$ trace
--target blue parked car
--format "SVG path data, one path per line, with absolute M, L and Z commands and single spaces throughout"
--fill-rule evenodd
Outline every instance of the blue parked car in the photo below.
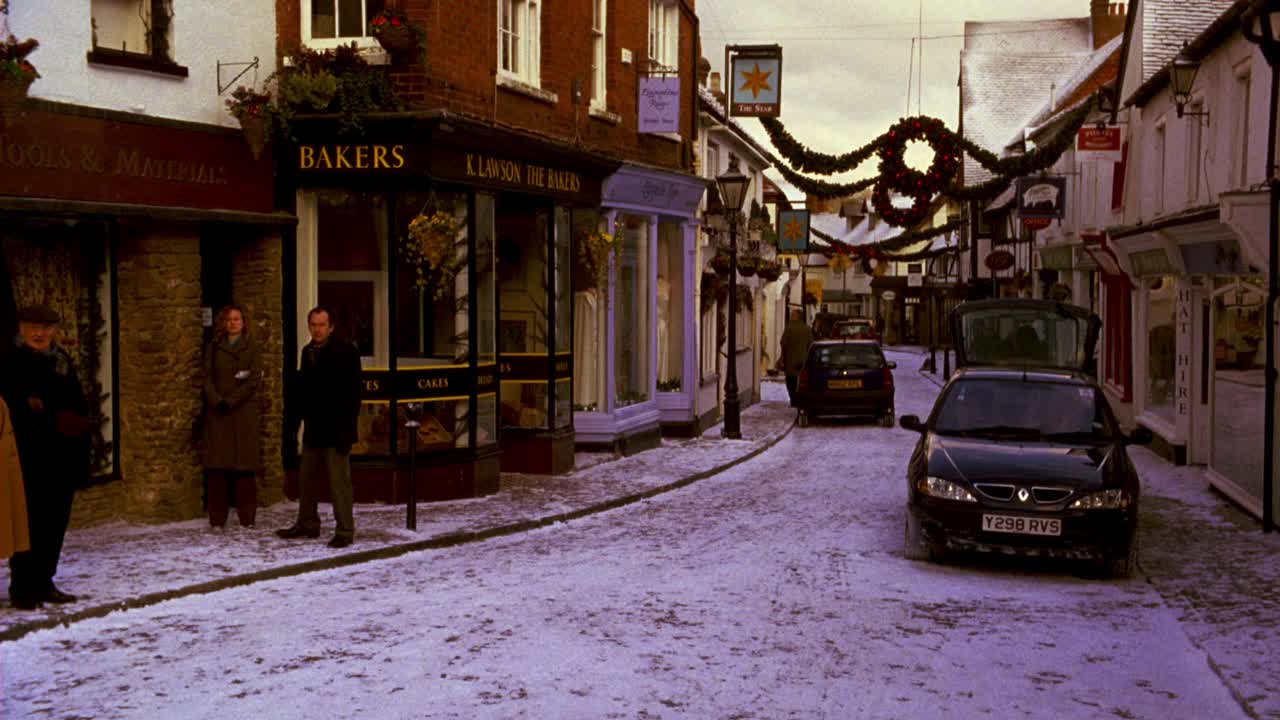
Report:
M 820 416 L 857 416 L 874 418 L 887 428 L 894 425 L 894 383 L 892 371 L 897 364 L 886 360 L 879 343 L 868 340 L 820 340 L 811 344 L 804 367 L 799 377 L 795 403 L 800 412 L 800 424 L 803 428 Z

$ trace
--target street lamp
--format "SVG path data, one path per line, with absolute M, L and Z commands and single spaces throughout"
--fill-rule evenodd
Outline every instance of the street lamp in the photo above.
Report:
M 715 178 L 728 225 L 730 244 L 730 260 L 728 293 L 727 364 L 727 375 L 724 386 L 725 400 L 725 415 L 723 437 L 730 439 L 740 439 L 740 405 L 736 363 L 737 249 L 737 230 L 739 214 L 751 179 L 740 172 L 737 157 L 731 156 L 728 170 Z
M 1268 299 L 1265 315 L 1266 366 L 1264 380 L 1263 519 L 1262 524 L 1264 533 L 1274 531 L 1275 479 L 1274 439 L 1276 423 L 1276 305 L 1280 295 L 1280 227 L 1276 216 L 1280 211 L 1280 183 L 1277 179 L 1276 152 L 1277 111 L 1280 104 L 1280 74 L 1276 73 L 1280 61 L 1280 4 L 1273 0 L 1255 0 L 1242 16 L 1242 33 L 1249 41 L 1258 45 L 1271 70 L 1271 80 L 1266 171 L 1269 188 L 1268 285 Z
M 1181 118 L 1185 116 L 1208 116 L 1208 111 L 1187 112 L 1184 107 L 1189 103 L 1195 80 L 1201 63 L 1190 56 L 1188 52 L 1187 44 L 1184 40 L 1182 51 L 1169 63 L 1169 75 L 1171 91 L 1175 104 L 1177 117 Z

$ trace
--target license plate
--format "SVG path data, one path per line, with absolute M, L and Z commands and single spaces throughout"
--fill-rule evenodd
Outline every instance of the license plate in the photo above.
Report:
M 984 531 L 1021 534 L 1055 536 L 1061 536 L 1061 520 L 1054 518 L 1041 518 L 1018 516 L 983 514 L 982 519 L 982 526 Z
M 828 385 L 829 389 L 860 389 L 862 386 L 862 380 L 858 379 L 846 379 L 842 380 L 829 380 Z

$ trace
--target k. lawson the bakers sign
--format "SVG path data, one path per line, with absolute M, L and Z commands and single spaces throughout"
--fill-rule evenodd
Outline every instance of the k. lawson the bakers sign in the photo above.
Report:
M 303 173 L 355 173 L 428 175 L 439 179 L 535 193 L 571 197 L 599 195 L 599 180 L 593 181 L 577 171 L 532 161 L 446 147 L 405 144 L 300 144 L 297 149 L 297 170 Z

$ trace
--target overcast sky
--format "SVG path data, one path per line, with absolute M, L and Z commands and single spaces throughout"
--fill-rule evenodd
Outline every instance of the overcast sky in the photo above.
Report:
M 860 147 L 884 132 L 897 118 L 920 113 L 940 118 L 953 130 L 957 128 L 959 100 L 957 81 L 965 20 L 981 21 L 1087 17 L 1090 0 L 696 0 L 704 53 L 717 73 L 723 70 L 725 45 L 778 44 L 783 48 L 782 122 L 799 141 L 813 150 L 836 154 Z M 756 119 L 744 118 L 739 121 L 763 146 L 774 149 Z M 830 178 L 838 181 L 873 175 L 876 163 L 872 157 L 855 173 Z M 923 62 L 912 60 L 912 38 L 918 36 L 923 16 Z M 908 78 L 919 74 L 924 82 L 911 79 L 911 104 L 908 110 Z M 800 200 L 804 194 L 787 186 L 788 197 Z M 776 172 L 768 174 L 777 182 L 780 178 Z

